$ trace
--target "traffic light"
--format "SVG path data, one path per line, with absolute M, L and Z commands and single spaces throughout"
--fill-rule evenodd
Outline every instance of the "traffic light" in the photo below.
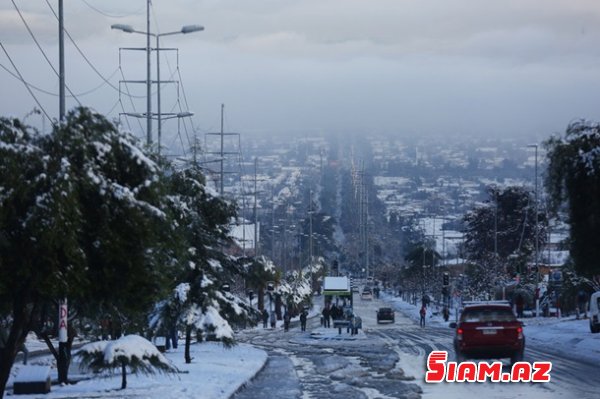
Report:
M 449 286 L 449 274 L 446 272 L 444 272 L 443 277 L 443 285 L 445 286 Z

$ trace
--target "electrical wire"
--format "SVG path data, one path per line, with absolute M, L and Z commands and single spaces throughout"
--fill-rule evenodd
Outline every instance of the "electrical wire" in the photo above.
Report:
M 18 75 L 7 68 L 7 67 L 0 63 L 0 67 L 16 79 L 20 81 L 27 86 L 31 88 L 44 94 L 50 95 L 53 96 L 58 96 L 58 94 L 47 91 L 36 86 L 24 80 Z
M 4 69 L 8 73 L 16 79 L 29 86 L 33 89 L 41 93 L 55 97 L 59 97 L 58 93 L 48 91 L 32 84 L 32 83 L 26 81 L 22 81 L 20 77 L 16 74 L 9 70 L 7 67 L 0 63 L 0 68 Z M 105 83 L 101 83 L 101 84 L 93 88 L 86 91 L 80 93 L 76 93 L 75 96 L 82 97 L 92 93 L 96 91 L 102 87 Z M 118 72 L 118 68 L 111 74 L 111 78 Z M 74 97 L 70 94 L 65 97 L 73 98 Z
M 125 93 L 120 92 L 120 89 L 109 81 L 110 77 L 108 79 L 103 76 L 94 65 L 83 52 L 67 30 L 63 28 L 63 30 L 71 42 L 82 57 L 91 68 L 104 82 L 106 84 L 121 94 L 130 95 Z M 48 0 L 44 0 L 54 15 L 58 21 L 58 16 L 54 9 Z M 133 96 L 136 98 L 143 98 L 146 96 Z M 102 87 L 102 85 L 98 87 Z
M 19 16 L 36 45 L 56 75 L 57 77 L 61 77 L 54 67 L 48 57 L 39 43 L 33 32 L 30 28 L 24 17 L 21 12 L 14 0 L 11 0 L 12 3 Z M 65 83 L 65 87 L 81 107 L 83 105 L 77 98 Z
M 122 113 L 125 117 L 125 120 L 128 126 L 129 131 L 132 131 L 131 125 L 127 116 L 127 114 L 125 110 L 124 106 L 120 98 L 119 99 L 119 104 L 121 105 Z M 140 125 L 141 127 L 141 124 Z
M 97 8 L 93 6 L 85 0 L 82 0 L 84 4 L 85 4 L 91 9 L 104 16 L 111 18 L 121 18 L 139 15 L 143 12 L 144 8 L 144 6 L 143 6 L 138 10 L 129 14 L 124 14 L 118 15 L 114 14 L 110 14 Z
M 179 87 L 181 87 L 181 91 L 184 96 L 184 100 L 186 107 L 185 111 L 189 112 L 190 108 L 189 105 L 181 77 L 179 65 L 179 51 L 177 48 L 177 65 L 174 72 L 169 60 L 169 56 L 165 56 L 166 63 L 168 68 L 171 75 L 170 79 L 172 80 L 176 72 L 179 79 L 177 92 L 179 108 L 180 112 L 184 112 L 179 99 Z M 152 11 L 153 19 L 158 35 L 160 32 L 160 27 L 158 21 L 156 17 L 157 13 L 155 11 L 152 3 L 149 3 Z M 184 131 L 187 139 L 188 145 L 191 148 L 193 145 L 191 141 L 186 121 L 184 118 L 183 123 Z M 190 116 L 190 127 L 192 131 L 194 130 L 192 121 Z M 157 51 L 161 51 L 158 48 Z M 178 125 L 179 128 L 179 122 Z
M 120 101 L 119 98 L 107 113 L 104 114 L 106 115 L 110 115 L 118 105 Z
M 26 88 L 38 106 L 52 125 L 55 125 L 55 122 L 51 119 L 49 115 L 34 94 L 24 79 L 10 56 L 2 43 L 3 42 L 0 42 L 0 46 L 10 62 L 16 72 L 19 76 L 19 80 L 21 80 L 24 84 Z
M 119 65 L 119 69 L 124 82 L 124 84 L 128 94 L 129 94 L 129 90 L 128 85 L 125 78 L 121 65 Z M 130 95 L 126 96 L 129 98 L 130 102 L 135 113 L 137 113 L 136 106 L 135 108 L 135 104 L 133 101 L 133 97 Z M 138 121 L 139 126 L 141 131 L 145 131 L 144 130 L 139 119 L 140 118 L 136 118 Z M 119 88 L 119 93 L 121 93 L 121 91 Z M 123 112 L 125 113 L 125 111 L 123 108 Z

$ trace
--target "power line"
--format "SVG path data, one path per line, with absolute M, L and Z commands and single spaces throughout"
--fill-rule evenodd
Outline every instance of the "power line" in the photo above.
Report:
M 43 107 L 30 88 L 24 79 L 5 48 L 2 43 L 3 42 L 0 42 L 0 46 L 5 54 L 18 75 L 19 75 L 19 80 L 21 80 L 24 84 L 26 88 L 46 117 L 53 125 L 55 125 L 54 121 L 51 119 L 49 115 Z
M 0 63 L 0 67 L 16 79 L 20 81 L 27 86 L 40 92 L 49 95 L 54 96 L 58 96 L 58 94 L 47 91 L 36 86 L 24 80 L 18 75 L 7 68 L 7 67 Z
M 41 46 L 38 41 L 33 32 L 30 28 L 14 0 L 11 0 L 12 3 L 19 16 L 36 45 L 58 78 L 60 76 L 58 72 L 54 67 Z M 81 102 L 77 98 L 69 88 L 69 87 L 65 85 L 66 88 L 80 106 L 83 106 Z
M 120 62 L 119 63 L 119 69 L 124 82 L 125 87 L 127 91 L 128 97 L 132 106 L 133 110 L 137 113 L 136 106 L 135 108 L 135 104 L 133 101 L 133 96 L 129 95 L 129 90 L 127 82 L 125 79 L 123 71 Z M 139 119 L 140 118 L 136 118 L 140 127 L 140 130 L 143 131 L 143 128 Z M 125 112 L 122 102 L 121 103 L 123 110 L 124 114 Z M 119 88 L 119 93 L 122 93 L 120 89 Z M 120 97 L 119 95 L 119 100 L 121 101 Z M 129 127 L 131 131 L 131 127 L 129 126 Z M 121 58 L 120 56 L 119 59 Z
M 113 106 L 111 108 L 105 115 L 110 115 L 118 105 L 120 101 L 121 100 L 117 100 Z
M 171 74 L 170 80 L 172 80 L 175 74 L 177 72 L 179 80 L 177 88 L 179 111 L 184 113 L 184 111 L 179 100 L 179 87 L 181 87 L 181 90 L 184 96 L 184 100 L 186 107 L 185 111 L 190 111 L 190 109 L 185 92 L 184 86 L 182 81 L 181 76 L 179 65 L 179 52 L 177 49 L 177 65 L 174 72 L 170 64 L 168 54 L 165 58 L 169 71 Z M 152 3 L 149 4 L 151 8 L 154 22 L 158 35 L 160 32 L 160 27 L 156 16 L 157 14 L 155 11 Z M 191 142 L 187 124 L 184 117 L 183 122 L 184 131 L 190 148 L 194 145 Z M 190 116 L 190 123 L 192 132 L 193 130 L 193 124 Z M 178 134 L 181 135 L 179 124 L 179 117 L 178 120 Z M 182 138 L 180 137 L 181 144 L 184 151 L 185 151 Z M 157 47 L 156 52 L 161 51 Z M 158 82 L 158 86 L 162 83 Z
M 82 0 L 84 4 L 85 4 L 91 9 L 100 14 L 110 18 L 121 18 L 139 15 L 143 12 L 144 8 L 144 6 L 143 6 L 138 10 L 134 12 L 127 14 L 115 15 L 117 14 L 110 14 L 97 8 L 86 1 L 87 0 Z
M 119 103 L 121 106 L 122 113 L 125 117 L 125 120 L 127 124 L 129 131 L 132 131 L 131 125 L 128 118 L 127 119 L 127 114 L 125 110 L 124 106 L 121 99 L 119 97 Z
M 41 93 L 52 96 L 57 97 L 60 95 L 41 88 L 27 81 L 23 81 L 18 75 L 8 69 L 7 67 L 0 63 L 0 68 L 4 69 L 8 73 L 16 79 L 29 86 L 33 89 Z M 101 83 L 101 84 L 89 90 L 79 93 L 75 94 L 76 97 L 82 97 L 92 93 L 96 91 L 102 87 L 105 83 Z M 112 72 L 111 77 L 113 77 L 118 71 L 118 67 Z M 73 98 L 72 94 L 67 96 L 68 97 Z
M 115 90 L 122 94 L 131 96 L 131 94 L 126 93 L 122 93 L 119 88 L 110 82 L 109 79 L 117 72 L 114 72 L 107 80 L 102 74 L 86 56 L 66 29 L 64 31 L 71 42 L 82 57 L 91 68 L 104 82 L 104 83 L 108 85 Z M 54 15 L 57 20 L 58 16 L 49 1 L 45 0 L 48 6 Z M 136 98 L 145 98 L 145 96 L 133 96 Z M 97 88 L 101 88 L 104 84 L 103 84 Z

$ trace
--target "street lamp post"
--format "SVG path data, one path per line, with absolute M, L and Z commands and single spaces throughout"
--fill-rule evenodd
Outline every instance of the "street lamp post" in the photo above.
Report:
M 540 282 L 539 259 L 539 230 L 538 225 L 539 221 L 538 202 L 538 144 L 531 144 L 526 147 L 535 148 L 535 253 L 536 279 L 536 286 Z M 539 298 L 536 298 L 536 317 L 539 317 Z
M 163 36 L 179 34 L 186 34 L 204 30 L 204 27 L 200 25 L 188 25 L 184 26 L 178 31 L 156 34 L 149 31 L 150 26 L 148 21 L 147 27 L 147 31 L 139 31 L 134 29 L 131 25 L 119 24 L 115 24 L 111 25 L 111 29 L 116 29 L 128 33 L 137 33 L 147 35 L 147 78 L 146 82 L 147 88 L 147 110 L 146 114 L 147 120 L 147 144 L 151 146 L 152 140 L 152 134 L 151 129 L 152 125 L 151 98 L 151 79 L 150 54 L 151 50 L 150 45 L 150 35 L 156 38 L 157 65 L 157 123 L 158 127 L 157 131 L 158 151 L 160 154 L 161 132 L 161 122 L 162 116 L 161 112 L 160 77 L 160 44 L 159 39 Z M 178 116 L 180 114 L 173 114 Z

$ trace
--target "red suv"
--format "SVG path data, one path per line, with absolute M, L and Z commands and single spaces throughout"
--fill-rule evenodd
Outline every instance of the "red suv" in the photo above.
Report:
M 512 363 L 521 361 L 523 357 L 525 342 L 522 323 L 518 321 L 509 304 L 504 302 L 478 302 L 465 305 L 458 323 L 450 323 L 450 327 L 456 329 L 456 334 L 454 340 L 454 345 L 457 361 L 461 362 L 468 358 L 510 358 Z

